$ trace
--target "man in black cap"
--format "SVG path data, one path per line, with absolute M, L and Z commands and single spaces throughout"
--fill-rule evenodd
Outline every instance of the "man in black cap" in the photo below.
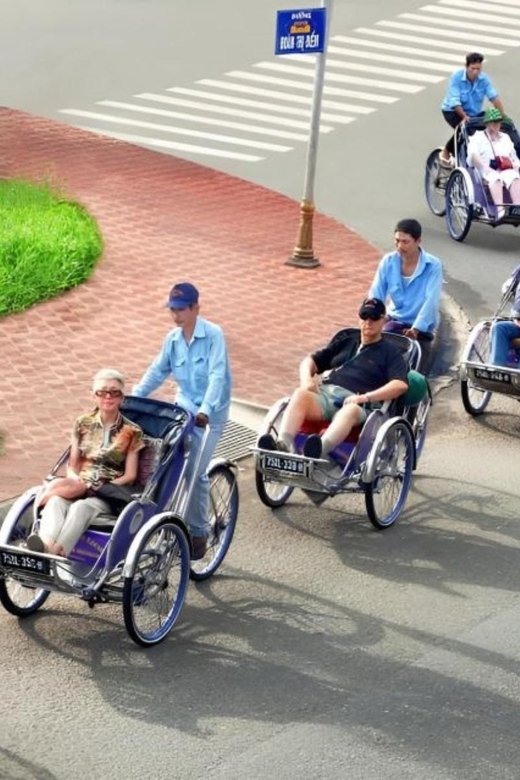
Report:
M 366 298 L 359 309 L 360 344 L 352 355 L 352 336 L 348 334 L 335 336 L 327 346 L 304 359 L 300 366 L 300 385 L 293 394 L 283 416 L 279 438 L 277 442 L 268 434 L 259 438 L 260 449 L 279 449 L 290 452 L 294 445 L 294 439 L 304 421 L 331 422 L 323 436 L 309 435 L 304 446 L 304 455 L 318 459 L 331 451 L 347 437 L 353 427 L 363 423 L 367 417 L 367 411 L 370 404 L 394 399 L 405 393 L 408 387 L 407 376 L 408 370 L 400 349 L 394 344 L 382 339 L 382 332 L 386 319 L 386 310 L 383 301 L 377 298 Z M 320 383 L 319 378 L 326 371 L 331 373 Z

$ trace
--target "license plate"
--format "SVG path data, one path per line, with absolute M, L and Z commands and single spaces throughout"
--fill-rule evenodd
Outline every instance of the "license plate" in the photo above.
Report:
M 304 468 L 305 464 L 303 461 L 277 454 L 276 455 L 266 454 L 264 457 L 264 467 L 270 469 L 276 470 L 299 475 L 304 474 L 305 469 Z
M 475 377 L 490 380 L 507 384 L 511 384 L 511 375 L 502 371 L 485 369 L 475 368 Z
M 16 569 L 23 571 L 33 572 L 46 575 L 50 575 L 50 561 L 46 559 L 41 559 L 25 553 L 0 551 L 0 566 L 7 568 Z
M 518 206 L 511 206 L 509 210 L 509 215 L 512 216 L 520 216 L 520 207 Z

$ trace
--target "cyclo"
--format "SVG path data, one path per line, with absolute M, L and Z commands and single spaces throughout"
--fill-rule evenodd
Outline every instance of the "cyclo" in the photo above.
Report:
M 286 503 L 295 488 L 300 488 L 317 503 L 334 496 L 347 493 L 360 493 L 364 495 L 367 514 L 375 528 L 384 529 L 394 524 L 403 510 L 410 487 L 412 474 L 417 465 L 424 446 L 428 415 L 432 400 L 430 387 L 427 379 L 417 372 L 421 356 L 420 344 L 406 337 L 391 333 L 383 333 L 383 338 L 393 341 L 402 351 L 409 369 L 410 389 L 404 396 L 372 410 L 364 424 L 353 429 L 347 439 L 329 454 L 331 459 L 311 459 L 302 454 L 305 441 L 309 434 L 322 432 L 328 423 L 305 423 L 295 440 L 295 453 L 290 453 L 261 449 L 258 444 L 262 435 L 269 434 L 277 441 L 283 413 L 289 401 L 289 396 L 276 402 L 266 415 L 254 449 L 257 494 L 264 504 L 272 508 L 281 507 Z M 349 335 L 353 355 L 360 343 L 360 333 L 358 328 L 345 328 L 336 335 Z
M 130 637 L 139 645 L 150 646 L 164 640 L 178 619 L 186 595 L 189 578 L 203 580 L 211 576 L 222 563 L 231 543 L 237 519 L 239 497 L 234 465 L 225 459 L 213 460 L 209 468 L 210 494 L 208 551 L 203 559 L 190 562 L 190 544 L 185 517 L 196 478 L 188 482 L 186 475 L 194 425 L 194 416 L 180 406 L 151 399 L 127 396 L 122 407 L 124 415 L 142 427 L 147 446 L 141 451 L 136 489 L 131 501 L 120 508 L 106 527 L 89 527 L 68 557 L 30 551 L 25 547 L 25 540 L 39 525 L 38 497 L 42 486 L 30 487 L 12 505 L 0 529 L 0 600 L 5 609 L 20 618 L 36 613 L 53 591 L 75 595 L 93 607 L 98 603 L 122 602 L 124 622 Z M 62 473 L 69 456 L 70 447 L 61 456 L 45 480 L 52 480 Z
M 462 401 L 465 409 L 469 414 L 476 416 L 482 413 L 488 405 L 493 393 L 497 393 L 510 396 L 520 400 L 520 339 L 513 338 L 510 343 L 507 366 L 496 366 L 491 363 L 491 329 L 494 323 L 510 319 L 504 312 L 514 299 L 520 279 L 520 266 L 518 266 L 504 285 L 502 296 L 495 314 L 490 318 L 482 320 L 472 329 L 462 355 L 460 366 L 460 382 Z
M 436 216 L 445 216 L 449 235 L 457 241 L 464 241 L 473 221 L 497 227 L 506 223 L 517 227 L 520 223 L 520 206 L 512 204 L 508 191 L 504 189 L 504 214 L 499 219 L 498 208 L 493 202 L 489 190 L 478 169 L 468 164 L 467 155 L 468 139 L 474 132 L 486 128 L 480 117 L 475 120 L 458 125 L 455 134 L 455 166 L 451 170 L 440 165 L 439 157 L 442 147 L 434 149 L 427 157 L 425 171 L 425 195 L 429 207 Z M 516 140 L 516 129 L 510 119 L 502 122 L 502 130 Z

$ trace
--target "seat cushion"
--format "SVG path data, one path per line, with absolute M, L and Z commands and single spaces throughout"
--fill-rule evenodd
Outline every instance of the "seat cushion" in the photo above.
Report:
M 329 423 L 325 421 L 305 421 L 301 427 L 300 432 L 306 434 L 323 434 L 328 427 Z M 349 442 L 357 442 L 361 431 L 364 425 L 360 425 L 352 428 L 349 434 L 344 441 Z

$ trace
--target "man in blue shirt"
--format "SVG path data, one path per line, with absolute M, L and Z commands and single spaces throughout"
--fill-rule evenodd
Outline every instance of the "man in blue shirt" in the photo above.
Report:
M 437 258 L 425 252 L 420 245 L 422 232 L 421 224 L 416 219 L 403 219 L 397 223 L 394 235 L 396 251 L 385 255 L 380 262 L 370 289 L 369 296 L 388 302 L 387 309 L 388 321 L 385 326 L 385 330 L 401 333 L 419 342 L 422 354 L 421 369 L 426 372 L 429 364 L 434 333 L 439 321 L 439 310 L 443 276 L 442 262 Z
M 505 115 L 505 111 L 501 100 L 489 77 L 482 71 L 483 55 L 474 51 L 466 56 L 466 66 L 452 74 L 450 79 L 447 93 L 442 104 L 442 112 L 445 119 L 451 127 L 455 128 L 462 122 L 467 122 L 482 115 L 485 97 Z M 450 155 L 454 155 L 454 136 L 452 136 L 440 154 L 440 162 L 446 166 L 450 164 Z
M 195 286 L 187 282 L 175 284 L 165 305 L 169 308 L 176 327 L 166 336 L 160 352 L 132 391 L 135 396 L 146 396 L 161 385 L 171 374 L 178 385 L 176 402 L 195 415 L 194 445 L 189 457 L 187 479 L 191 479 L 206 426 L 210 424 L 210 431 L 198 466 L 196 478 L 187 516 L 187 522 L 192 538 L 193 560 L 204 558 L 209 530 L 208 514 L 209 504 L 209 483 L 207 472 L 210 461 L 222 433 L 228 417 L 231 395 L 231 376 L 225 338 L 220 327 L 199 316 L 199 293 Z

